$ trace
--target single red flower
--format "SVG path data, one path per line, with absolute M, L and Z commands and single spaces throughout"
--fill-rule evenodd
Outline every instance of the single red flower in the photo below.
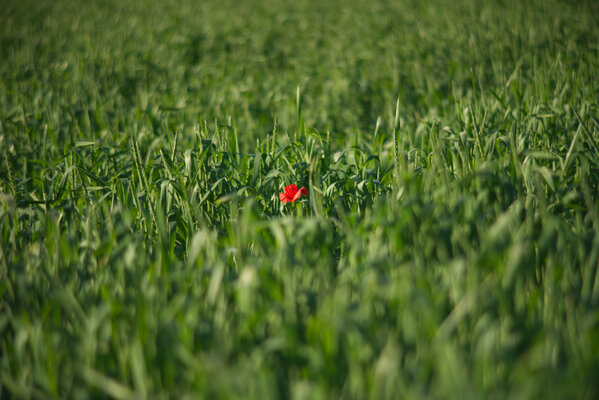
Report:
M 297 185 L 292 184 L 285 187 L 284 192 L 279 194 L 280 200 L 284 203 L 290 202 L 294 202 L 299 199 L 302 194 L 308 197 L 308 190 L 304 187 L 298 190 Z

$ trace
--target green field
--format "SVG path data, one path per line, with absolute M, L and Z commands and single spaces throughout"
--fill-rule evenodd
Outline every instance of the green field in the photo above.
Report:
M 385 399 L 455 398 L 464 399 L 599 399 L 599 3 L 595 1 L 355 0 L 235 1 L 3 0 L 0 15 L 0 399 L 193 399 L 200 398 Z M 284 205 L 278 196 L 289 183 L 308 188 L 309 195 Z

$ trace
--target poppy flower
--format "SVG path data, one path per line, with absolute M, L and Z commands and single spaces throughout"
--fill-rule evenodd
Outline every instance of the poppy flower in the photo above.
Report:
M 297 185 L 292 184 L 285 187 L 284 192 L 279 194 L 280 199 L 282 203 L 293 202 L 300 198 L 302 194 L 308 197 L 308 190 L 304 187 L 298 190 Z

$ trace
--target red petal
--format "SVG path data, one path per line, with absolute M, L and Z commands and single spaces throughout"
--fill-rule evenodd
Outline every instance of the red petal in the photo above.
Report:
M 281 193 L 280 192 L 279 197 L 282 203 L 286 203 L 290 201 L 289 196 L 285 193 Z
M 296 193 L 291 200 L 291 202 L 295 202 L 300 197 L 302 193 L 299 191 L 297 192 Z
M 307 190 L 303 187 L 298 191 L 296 193 L 291 200 L 293 202 L 300 198 L 302 194 L 306 196 L 308 196 L 308 194 Z
M 293 184 L 291 185 L 286 186 L 284 191 L 289 198 L 295 197 L 294 196 L 298 190 L 297 187 L 298 186 Z

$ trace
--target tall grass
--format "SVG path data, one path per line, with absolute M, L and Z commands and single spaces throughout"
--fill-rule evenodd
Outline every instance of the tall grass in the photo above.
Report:
M 540 398 L 596 398 L 599 394 L 599 221 L 598 8 L 594 2 L 415 2 L 246 2 L 78 2 L 62 0 L 51 4 L 7 1 L 0 25 L 0 398 Z M 277 195 L 290 183 L 309 188 L 309 196 L 284 206 Z

